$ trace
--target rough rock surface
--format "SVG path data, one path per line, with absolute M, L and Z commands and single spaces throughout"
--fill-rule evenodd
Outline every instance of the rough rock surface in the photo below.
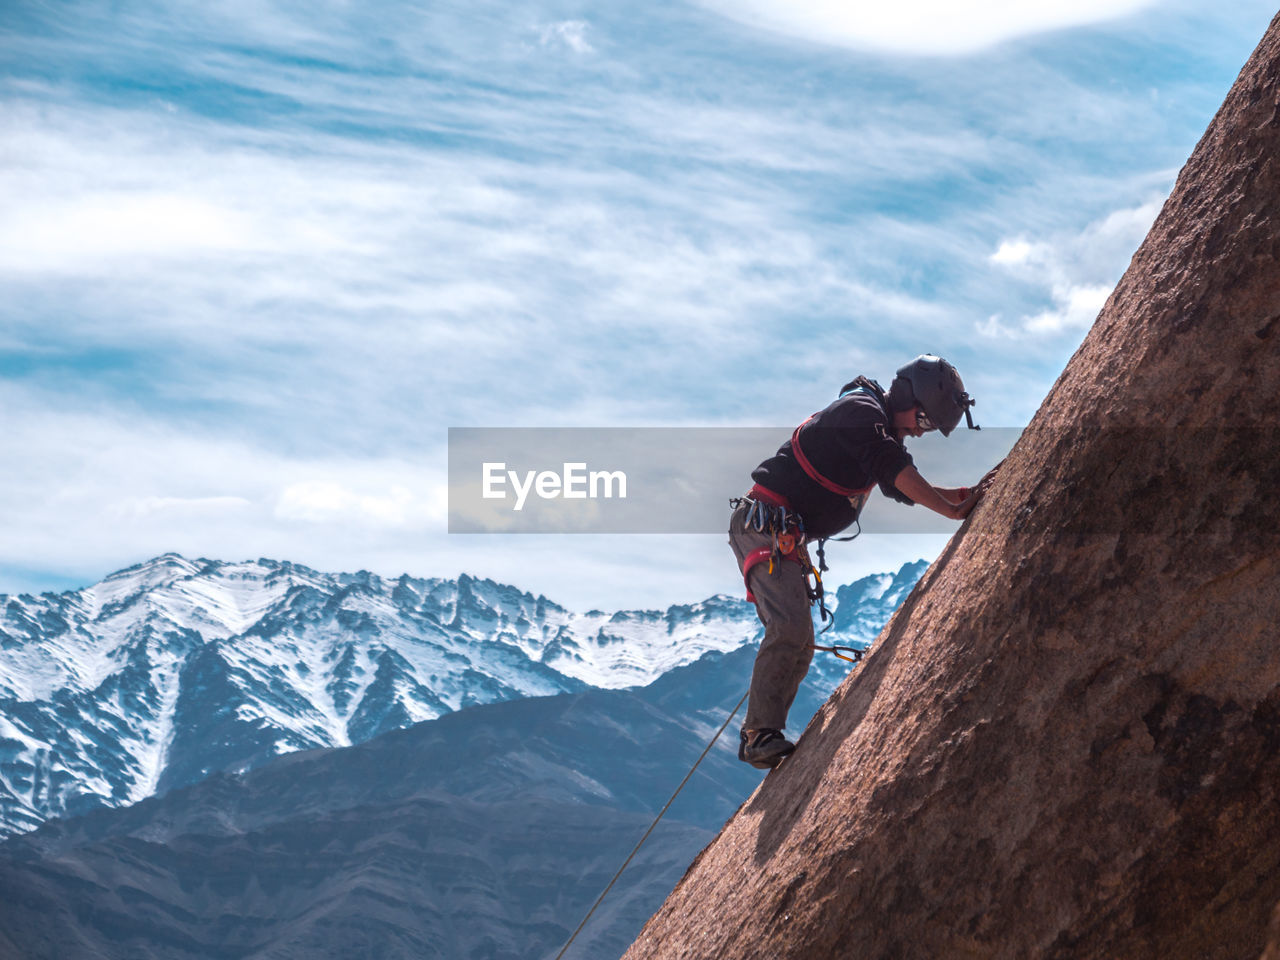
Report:
M 998 482 L 885 629 L 868 660 L 813 718 L 794 756 L 772 773 L 692 867 L 626 955 L 628 960 L 822 958 L 1260 958 L 1280 893 L 1280 448 L 1276 431 L 1280 379 L 1280 27 L 1277 17 L 1182 172 L 1172 195 L 1095 324 L 1006 463 Z
M 1266 949 L 1259 960 L 1280 960 L 1280 907 L 1278 907 L 1273 917 Z

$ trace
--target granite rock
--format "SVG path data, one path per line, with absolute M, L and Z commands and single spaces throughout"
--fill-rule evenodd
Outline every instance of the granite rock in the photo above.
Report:
M 773 772 L 698 858 L 626 955 L 627 960 L 823 958 L 1255 958 L 1280 956 L 1272 919 L 1280 894 L 1280 439 L 1280 22 L 1276 18 L 1192 155 L 1145 242 L 982 502 L 886 627 L 867 660 L 814 716 L 793 756 Z

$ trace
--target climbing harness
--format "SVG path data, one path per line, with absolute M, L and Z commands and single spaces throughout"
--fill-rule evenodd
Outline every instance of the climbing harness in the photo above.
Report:
M 750 586 L 750 573 L 758 565 L 768 560 L 768 573 L 773 574 L 775 565 L 788 560 L 796 562 L 804 573 L 806 580 L 806 589 L 812 602 L 815 590 L 808 583 L 809 574 L 817 572 L 810 562 L 806 547 L 806 537 L 802 518 L 792 507 L 787 498 L 757 483 L 745 497 L 730 499 L 730 506 L 736 510 L 744 504 L 748 505 L 743 525 L 771 538 L 771 543 L 751 551 L 745 557 L 742 570 L 747 601 L 756 602 Z
M 555 960 L 562 960 L 566 952 L 644 843 L 677 797 L 748 697 L 749 691 L 744 693 L 673 793 L 602 892 L 556 956 Z
M 757 483 L 745 497 L 730 499 L 731 508 L 737 509 L 744 503 L 749 505 L 744 519 L 746 528 L 771 536 L 772 544 L 750 551 L 744 559 L 742 571 L 747 601 L 754 603 L 756 599 L 750 585 L 750 574 L 757 565 L 769 561 L 768 573 L 773 574 L 775 564 L 788 559 L 797 563 L 802 570 L 807 598 L 811 605 L 817 602 L 824 625 L 823 632 L 830 627 L 831 615 L 825 604 L 821 572 L 826 569 L 824 560 L 820 569 L 812 564 L 807 549 L 803 521 L 798 512 L 793 510 L 787 498 Z M 819 555 L 821 560 L 823 541 L 819 541 Z
M 803 521 L 786 497 L 756 483 L 745 497 L 730 499 L 731 508 L 737 509 L 745 503 L 749 505 L 744 520 L 746 528 L 771 536 L 772 544 L 751 550 L 744 558 L 742 571 L 747 601 L 754 603 L 755 597 L 750 585 L 750 573 L 758 565 L 768 561 L 768 573 L 773 574 L 775 564 L 789 559 L 797 563 L 802 570 L 807 598 L 810 604 L 817 604 L 823 626 L 820 633 L 825 633 L 834 623 L 834 618 L 825 604 L 825 590 L 821 575 L 828 570 L 825 560 L 824 548 L 827 538 L 818 539 L 818 566 L 813 565 L 808 553 Z M 857 532 L 850 537 L 833 538 L 842 541 L 853 540 L 860 532 L 860 524 Z

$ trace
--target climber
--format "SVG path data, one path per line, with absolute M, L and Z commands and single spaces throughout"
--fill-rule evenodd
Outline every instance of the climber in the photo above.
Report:
M 953 365 L 938 357 L 924 354 L 899 369 L 887 394 L 877 382 L 861 376 L 845 385 L 837 399 L 796 428 L 791 438 L 751 473 L 755 484 L 746 496 L 732 501 L 729 541 L 765 631 L 753 670 L 747 715 L 740 734 L 739 758 L 759 768 L 772 768 L 796 748 L 782 734 L 790 707 L 814 653 L 814 628 L 809 604 L 821 600 L 821 573 L 809 561 L 806 541 L 822 541 L 856 523 L 871 489 L 877 484 L 885 495 L 908 505 L 917 503 L 956 521 L 966 517 L 979 499 L 992 474 L 973 489 L 932 487 L 918 472 L 902 441 L 936 429 L 947 437 L 964 416 L 970 429 L 975 429 L 969 407 L 974 405 Z M 809 573 L 815 574 L 816 588 L 809 587 Z

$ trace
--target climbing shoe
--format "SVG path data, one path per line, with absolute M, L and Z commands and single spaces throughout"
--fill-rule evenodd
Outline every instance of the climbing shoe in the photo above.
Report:
M 786 739 L 779 730 L 764 728 L 752 731 L 743 728 L 740 733 L 739 759 L 761 769 L 768 769 L 777 766 L 785 756 L 794 751 L 795 745 Z

